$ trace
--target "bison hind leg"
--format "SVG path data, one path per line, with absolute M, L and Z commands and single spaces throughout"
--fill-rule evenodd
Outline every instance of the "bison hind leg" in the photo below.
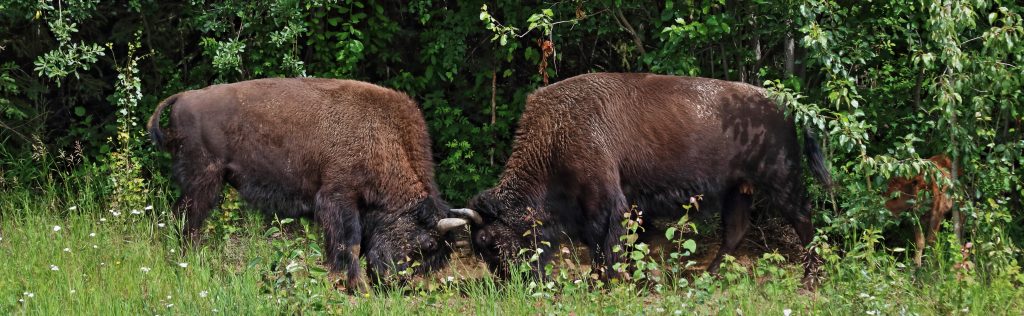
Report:
M 185 248 L 197 245 L 200 241 L 199 231 L 212 209 L 218 206 L 220 201 L 224 184 L 224 171 L 218 164 L 212 163 L 205 164 L 187 163 L 177 161 L 175 168 L 175 179 L 181 189 L 181 193 L 175 203 L 173 213 L 178 218 L 184 217 L 184 224 L 182 231 L 181 240 Z M 197 170 L 188 166 L 206 166 L 201 170 Z
M 343 198 L 341 194 L 334 194 L 330 191 L 322 190 L 316 194 L 314 216 L 321 225 L 324 232 L 324 242 L 326 262 L 332 272 L 338 272 L 345 269 L 347 286 L 350 290 L 363 291 L 368 287 L 362 276 L 359 263 L 362 229 L 358 211 L 357 204 L 349 199 Z
M 782 199 L 774 201 L 774 205 L 781 209 L 783 215 L 787 221 L 794 229 L 797 234 L 804 249 L 802 263 L 804 270 L 804 275 L 802 282 L 806 290 L 814 290 L 819 282 L 820 272 L 820 268 L 822 260 L 811 246 L 815 232 L 811 216 L 812 214 L 810 202 L 804 193 L 804 189 L 799 181 L 793 181 L 796 188 L 779 195 Z
M 725 254 L 733 254 L 737 247 L 744 237 L 750 225 L 750 210 L 752 203 L 752 195 L 743 193 L 743 187 L 738 187 L 730 190 L 723 196 L 721 213 L 722 223 L 722 244 L 717 254 L 713 260 L 708 266 L 708 272 L 713 274 L 717 272 Z

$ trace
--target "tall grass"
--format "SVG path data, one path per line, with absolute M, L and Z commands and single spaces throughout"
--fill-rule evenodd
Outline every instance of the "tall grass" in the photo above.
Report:
M 719 277 L 697 274 L 680 281 L 664 280 L 658 291 L 649 283 L 618 283 L 597 288 L 583 277 L 559 273 L 541 282 L 517 279 L 502 283 L 478 272 L 480 265 L 472 260 L 456 260 L 452 266 L 428 277 L 429 281 L 363 295 L 354 295 L 338 290 L 320 265 L 317 228 L 302 220 L 272 222 L 255 212 L 245 212 L 231 223 L 210 223 L 236 226 L 229 235 L 209 236 L 202 246 L 183 254 L 174 232 L 179 224 L 171 220 L 167 188 L 153 188 L 152 209 L 106 210 L 104 182 L 93 173 L 62 182 L 51 181 L 34 188 L 24 187 L 5 189 L 0 207 L 0 314 L 110 314 L 114 315 L 171 314 L 284 314 L 303 313 L 395 315 L 420 314 L 719 314 L 769 315 L 844 314 L 870 315 L 889 314 L 1005 314 L 1020 315 L 1024 305 L 1020 274 L 1010 272 L 982 277 L 957 267 L 956 250 L 943 243 L 928 251 L 927 266 L 917 270 L 883 247 L 877 232 L 865 232 L 844 249 L 824 248 L 826 278 L 816 292 L 810 293 L 798 289 L 802 269 L 776 254 L 766 254 L 749 266 L 727 259 Z M 216 235 L 229 230 L 215 230 Z

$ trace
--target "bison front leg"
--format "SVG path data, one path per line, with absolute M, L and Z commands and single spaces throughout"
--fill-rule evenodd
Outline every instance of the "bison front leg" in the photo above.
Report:
M 322 225 L 324 232 L 324 243 L 326 251 L 326 258 L 327 264 L 332 272 L 340 272 L 342 268 L 346 270 L 346 285 L 348 289 L 358 292 L 365 292 L 368 288 L 367 284 L 363 277 L 359 264 L 362 229 L 358 209 L 355 202 L 340 195 L 321 191 L 316 198 L 315 218 Z
M 590 223 L 587 227 L 586 232 L 589 236 L 591 253 L 596 270 L 605 281 L 620 277 L 620 272 L 615 269 L 616 263 L 623 263 L 625 244 L 621 237 L 629 233 L 622 223 L 629 211 L 625 197 L 620 190 L 613 190 L 612 192 L 595 196 L 584 204 L 585 211 L 590 219 Z
M 712 274 L 717 273 L 724 255 L 730 255 L 734 253 L 737 247 L 744 237 L 750 225 L 750 209 L 752 202 L 752 195 L 741 193 L 738 188 L 724 195 L 721 214 L 722 220 L 722 244 L 716 256 L 708 266 L 708 272 Z

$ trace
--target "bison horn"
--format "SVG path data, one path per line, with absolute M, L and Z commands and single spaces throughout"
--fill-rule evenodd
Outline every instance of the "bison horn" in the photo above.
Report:
M 439 221 L 437 227 L 438 231 L 443 234 L 454 228 L 461 227 L 469 223 L 467 220 L 462 218 L 444 218 Z
M 465 208 L 461 208 L 459 209 L 451 209 L 451 212 L 468 217 L 477 225 L 483 224 L 483 220 L 481 216 L 475 211 L 471 209 Z

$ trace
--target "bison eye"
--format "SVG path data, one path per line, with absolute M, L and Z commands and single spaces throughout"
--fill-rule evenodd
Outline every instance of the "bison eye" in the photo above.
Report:
M 491 235 L 489 231 L 487 230 L 482 230 L 477 237 L 477 244 L 483 246 L 490 247 L 493 242 L 493 238 L 489 235 Z
M 427 251 L 431 251 L 436 250 L 437 246 L 437 244 L 435 241 L 431 240 L 426 240 L 422 245 L 423 250 Z

